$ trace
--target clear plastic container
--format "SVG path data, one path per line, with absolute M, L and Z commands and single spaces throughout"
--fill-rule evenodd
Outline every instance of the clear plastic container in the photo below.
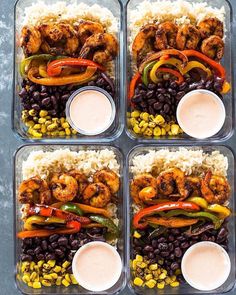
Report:
M 72 285 L 67 288 L 63 286 L 45 287 L 41 289 L 34 289 L 29 287 L 20 280 L 17 277 L 19 270 L 17 266 L 19 262 L 21 251 L 21 241 L 15 237 L 17 232 L 21 231 L 23 224 L 21 220 L 21 214 L 20 210 L 21 206 L 18 201 L 17 194 L 19 185 L 22 181 L 22 164 L 27 158 L 32 151 L 51 151 L 68 148 L 72 151 L 89 150 L 97 150 L 108 149 L 113 151 L 120 166 L 120 189 L 118 193 L 118 198 L 117 213 L 119 221 L 119 226 L 120 232 L 117 243 L 117 249 L 121 257 L 122 263 L 122 273 L 117 283 L 111 288 L 105 291 L 96 293 L 97 294 L 117 294 L 125 287 L 126 283 L 126 213 L 125 215 L 126 201 L 123 192 L 124 162 L 123 155 L 120 150 L 112 146 L 98 145 L 59 145 L 32 144 L 21 146 L 16 152 L 14 158 L 13 190 L 14 192 L 14 230 L 15 252 L 15 280 L 17 288 L 24 294 L 95 294 L 76 285 Z
M 104 132 L 98 135 L 92 136 L 87 136 L 80 134 L 69 137 L 43 137 L 39 139 L 33 138 L 28 135 L 26 127 L 22 121 L 21 116 L 22 107 L 20 102 L 20 98 L 18 94 L 21 84 L 22 79 L 19 72 L 19 65 L 23 55 L 22 49 L 19 44 L 24 9 L 32 5 L 32 0 L 18 0 L 15 5 L 14 24 L 14 73 L 13 92 L 12 115 L 12 128 L 15 134 L 22 139 L 29 141 L 48 142 L 46 141 L 55 142 L 59 140 L 66 141 L 77 141 L 97 142 L 95 141 L 104 142 L 114 141 L 122 132 L 124 125 L 123 121 L 124 115 L 123 89 L 122 76 L 122 54 L 123 56 L 122 36 L 123 18 L 122 20 L 123 8 L 119 0 L 112 0 L 108 1 L 104 0 L 76 0 L 76 4 L 84 3 L 91 6 L 97 4 L 110 10 L 116 18 L 118 24 L 116 37 L 119 44 L 119 53 L 114 61 L 115 69 L 114 81 L 115 83 L 115 95 L 114 99 L 116 106 L 116 115 L 113 124 Z M 44 0 L 40 1 L 49 5 L 61 1 L 57 0 Z
M 227 94 L 223 96 L 223 102 L 225 106 L 226 112 L 226 119 L 224 124 L 221 130 L 216 134 L 208 139 L 200 140 L 191 137 L 185 134 L 177 136 L 164 136 L 156 138 L 148 137 L 141 135 L 135 134 L 128 125 L 127 119 L 126 117 L 125 124 L 125 129 L 127 134 L 131 139 L 135 140 L 139 143 L 144 143 L 142 142 L 151 143 L 155 142 L 162 143 L 166 143 L 176 141 L 179 143 L 190 142 L 220 142 L 228 139 L 232 136 L 234 129 L 234 113 L 233 104 L 234 92 L 232 70 L 231 44 L 232 40 L 231 38 L 232 34 L 231 32 L 232 18 L 232 9 L 230 3 L 226 0 L 208 0 L 204 1 L 210 6 L 218 8 L 224 7 L 225 11 L 225 51 L 223 59 L 220 61 L 225 68 L 227 75 L 227 81 L 231 83 L 231 90 Z M 129 50 L 131 43 L 131 35 L 132 27 L 130 26 L 131 12 L 137 9 L 137 7 L 141 2 L 138 0 L 129 0 L 126 7 L 126 35 L 124 39 L 126 40 L 125 45 L 125 52 L 127 52 L 125 60 L 125 78 L 126 84 L 124 85 L 126 90 L 125 98 L 126 106 L 126 111 L 129 112 L 130 108 L 128 96 L 128 88 L 129 82 L 134 74 L 132 67 L 130 50 Z M 198 0 L 194 1 L 190 0 L 185 1 L 192 3 L 201 3 L 203 0 Z M 148 0 L 148 2 L 154 2 L 157 0 Z M 174 3 L 176 0 L 169 0 Z M 140 23 L 140 28 L 142 25 Z
M 229 276 L 226 282 L 222 286 L 215 290 L 206 292 L 196 290 L 187 284 L 180 284 L 180 286 L 176 288 L 173 288 L 169 286 L 166 287 L 162 290 L 157 289 L 156 287 L 152 289 L 134 286 L 131 282 L 132 280 L 132 276 L 130 268 L 128 266 L 127 273 L 127 283 L 131 291 L 135 294 L 151 295 L 158 294 L 163 294 L 167 295 L 172 294 L 192 294 L 221 294 L 229 292 L 233 288 L 235 281 L 235 276 L 236 272 L 235 265 L 235 238 L 236 234 L 235 221 L 233 214 L 229 218 L 228 226 L 229 232 L 229 255 L 231 263 L 231 271 Z M 228 147 L 222 146 L 181 146 L 187 148 L 187 149 L 198 150 L 200 149 L 207 153 L 217 150 L 221 153 L 228 158 L 229 167 L 227 173 L 227 178 L 231 187 L 231 195 L 229 200 L 230 202 L 229 206 L 234 213 L 235 211 L 234 186 L 234 172 L 235 158 L 233 153 Z M 129 184 L 133 176 L 129 168 L 132 166 L 132 160 L 135 156 L 147 154 L 150 151 L 157 151 L 161 149 L 167 149 L 171 151 L 176 151 L 180 146 L 173 146 L 171 147 L 166 146 L 144 145 L 140 145 L 131 150 L 127 158 L 127 173 Z M 132 250 L 132 245 L 130 237 L 131 224 L 132 216 L 132 206 L 132 200 L 129 196 L 129 203 L 127 206 L 128 217 L 127 220 L 127 241 L 130 240 L 127 244 L 127 262 L 131 261 L 130 260 L 130 254 Z M 126 195 L 129 195 L 129 187 Z

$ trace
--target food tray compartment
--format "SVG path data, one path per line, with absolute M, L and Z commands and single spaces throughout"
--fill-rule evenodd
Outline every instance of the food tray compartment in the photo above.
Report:
M 144 142 L 148 143 L 152 143 L 156 142 L 165 143 L 173 141 L 180 142 L 196 141 L 199 142 L 220 142 L 229 139 L 232 135 L 234 131 L 234 119 L 235 117 L 233 105 L 234 89 L 234 82 L 232 72 L 232 63 L 231 46 L 232 40 L 231 35 L 232 27 L 232 9 L 230 3 L 226 0 L 207 0 L 203 2 L 205 2 L 210 6 L 218 8 L 224 7 L 225 11 L 225 40 L 224 38 L 225 46 L 225 51 L 221 63 L 224 67 L 226 71 L 226 79 L 231 85 L 231 89 L 228 93 L 223 95 L 223 102 L 225 107 L 226 115 L 225 121 L 223 126 L 219 132 L 213 136 L 209 138 L 200 140 L 189 136 L 186 134 L 182 134 L 178 136 L 163 136 L 154 138 L 136 134 L 129 126 L 126 113 L 125 128 L 127 134 L 132 140 L 136 140 L 140 143 Z M 125 87 L 126 91 L 125 96 L 126 112 L 130 112 L 130 107 L 128 95 L 129 83 L 133 75 L 132 63 L 132 59 L 131 54 L 129 49 L 131 44 L 131 37 L 132 26 L 130 26 L 131 14 L 132 11 L 136 10 L 138 5 L 140 4 L 140 0 L 129 0 L 126 7 L 126 29 L 125 44 L 126 46 L 125 50 L 126 54 L 125 59 L 125 80 L 126 82 Z M 187 0 L 187 2 L 192 3 L 202 3 L 202 0 L 190 1 L 192 0 Z M 147 0 L 152 3 L 157 1 L 155 0 Z M 174 3 L 176 0 L 168 0 Z M 140 23 L 140 28 L 142 25 Z
M 131 271 L 129 265 L 131 257 L 132 245 L 130 237 L 132 236 L 130 234 L 132 226 L 131 222 L 132 220 L 132 200 L 128 186 L 128 191 L 127 220 L 127 284 L 131 291 L 135 294 L 151 295 L 158 294 L 187 294 L 221 294 L 229 292 L 234 286 L 236 276 L 235 261 L 235 245 L 236 247 L 235 239 L 236 229 L 235 225 L 235 221 L 233 212 L 235 212 L 235 200 L 234 195 L 235 191 L 234 189 L 235 181 L 234 177 L 235 161 L 235 157 L 232 151 L 228 147 L 222 146 L 181 146 L 182 147 L 192 150 L 197 150 L 201 149 L 206 153 L 210 153 L 214 151 L 218 151 L 228 158 L 228 163 L 227 178 L 231 188 L 231 193 L 229 201 L 229 206 L 231 210 L 232 214 L 229 218 L 228 224 L 229 236 L 228 235 L 229 243 L 229 251 L 228 253 L 230 258 L 231 264 L 231 271 L 229 276 L 226 282 L 222 286 L 215 290 L 209 291 L 199 291 L 193 288 L 186 283 L 178 285 L 180 287 L 173 288 L 169 286 L 166 287 L 162 290 L 160 290 L 155 287 L 152 289 L 140 287 L 135 286 L 131 284 L 132 280 L 132 276 Z M 135 156 L 144 155 L 150 151 L 157 151 L 162 149 L 166 149 L 172 151 L 176 151 L 180 146 L 176 146 L 172 147 L 168 146 L 143 145 L 139 145 L 131 150 L 127 158 L 127 168 L 128 184 L 133 177 L 130 168 L 132 164 L 132 160 Z
M 34 289 L 27 286 L 27 285 L 17 278 L 18 273 L 18 269 L 17 265 L 20 260 L 21 248 L 21 240 L 16 238 L 16 233 L 22 230 L 22 224 L 20 211 L 21 205 L 17 200 L 18 187 L 22 180 L 22 164 L 27 158 L 32 151 L 46 151 L 44 152 L 54 151 L 58 149 L 70 149 L 71 151 L 90 150 L 94 150 L 96 151 L 104 149 L 108 149 L 114 152 L 117 160 L 120 166 L 119 175 L 120 173 L 120 188 L 118 194 L 117 214 L 119 221 L 119 235 L 117 245 L 117 249 L 120 255 L 122 262 L 122 272 L 120 277 L 116 284 L 111 288 L 101 292 L 97 292 L 96 294 L 117 294 L 125 287 L 126 283 L 126 216 L 125 212 L 126 208 L 126 200 L 123 193 L 124 161 L 123 156 L 120 150 L 112 146 L 100 145 L 63 145 L 57 144 L 51 145 L 39 144 L 23 145 L 16 152 L 14 158 L 13 185 L 14 189 L 14 230 L 15 262 L 15 282 L 18 289 L 25 294 L 94 294 L 94 293 L 83 288 L 77 285 L 72 285 L 67 288 L 63 286 L 43 287 L 40 289 Z
M 115 17 L 117 21 L 117 28 L 116 37 L 118 41 L 118 48 L 119 48 L 117 57 L 113 60 L 114 66 L 114 72 L 115 94 L 114 100 L 116 107 L 116 115 L 113 124 L 103 133 L 93 136 L 87 136 L 82 134 L 78 134 L 69 136 L 46 137 L 38 138 L 32 137 L 27 134 L 27 129 L 22 121 L 21 116 L 22 107 L 20 102 L 20 98 L 18 94 L 21 88 L 21 83 L 22 79 L 19 70 L 19 65 L 23 56 L 23 52 L 20 46 L 20 36 L 23 19 L 23 15 L 24 9 L 32 5 L 32 1 L 28 0 L 18 0 L 15 5 L 14 18 L 14 67 L 13 90 L 12 115 L 12 128 L 15 134 L 22 139 L 29 141 L 48 141 L 55 142 L 59 139 L 65 141 L 84 141 L 93 142 L 97 141 L 104 142 L 102 141 L 108 142 L 117 138 L 122 132 L 124 126 L 123 119 L 124 106 L 123 97 L 123 86 L 121 82 L 122 78 L 122 49 L 123 51 L 122 42 L 122 12 L 123 14 L 122 6 L 119 0 L 113 0 L 109 1 L 101 0 L 92 0 L 84 1 L 82 0 L 70 1 L 78 5 L 84 3 L 90 6 L 96 4 L 102 7 L 109 9 Z M 61 1 L 58 0 L 43 0 L 39 2 L 47 5 L 51 5 Z

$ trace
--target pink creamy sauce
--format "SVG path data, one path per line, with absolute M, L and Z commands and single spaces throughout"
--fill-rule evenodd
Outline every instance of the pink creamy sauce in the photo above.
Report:
M 109 127 L 112 115 L 112 107 L 110 102 L 108 98 L 102 93 L 98 91 L 92 90 L 86 90 L 76 95 L 72 101 L 70 105 L 70 116 L 71 120 L 75 126 L 86 133 L 98 134 L 104 131 Z
M 106 243 L 100 243 L 92 244 L 92 243 L 84 246 L 84 247 L 77 257 L 75 257 L 73 272 L 80 285 L 89 290 L 94 291 L 102 291 L 112 287 L 118 280 L 120 276 L 121 272 L 121 260 L 119 254 L 115 251 L 108 245 L 103 245 Z
M 228 257 L 221 247 L 217 247 L 214 243 L 199 243 L 189 251 L 185 253 L 186 257 L 183 258 L 182 265 L 183 275 L 190 285 L 197 289 L 202 290 L 212 290 L 217 288 L 223 284 L 227 278 L 229 274 L 230 268 L 230 262 Z
M 179 107 L 177 113 L 178 122 L 185 133 L 196 138 L 206 138 L 212 136 L 218 132 L 221 128 L 224 122 L 225 118 L 225 111 L 221 103 L 212 94 L 199 91 L 190 94 L 180 102 Z

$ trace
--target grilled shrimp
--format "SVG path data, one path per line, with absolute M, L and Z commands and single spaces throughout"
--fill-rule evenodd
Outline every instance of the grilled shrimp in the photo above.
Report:
M 104 33 L 104 28 L 100 23 L 86 20 L 87 21 L 81 21 L 77 26 L 76 24 L 75 28 L 78 33 L 79 38 L 83 45 L 85 42 L 91 35 L 100 33 Z
M 202 38 L 204 39 L 210 37 L 211 35 L 215 35 L 221 37 L 219 38 L 223 38 L 224 31 L 223 27 L 223 23 L 217 18 L 215 17 L 211 17 L 213 18 L 208 18 L 200 22 L 199 21 L 198 28 L 199 30 Z
M 157 178 L 157 187 L 160 193 L 166 196 L 171 195 L 173 195 L 176 189 L 180 195 L 180 200 L 183 199 L 187 198 L 189 196 L 189 192 L 187 188 L 186 187 L 185 177 L 184 172 L 177 168 L 171 168 L 167 170 L 162 172 Z
M 156 195 L 157 193 L 156 184 L 156 180 L 152 175 L 148 173 L 144 173 L 144 174 L 139 175 L 132 180 L 130 187 L 130 193 L 135 203 L 139 204 L 145 202 L 151 201 Z
M 211 58 L 219 61 L 223 56 L 224 54 L 224 43 L 222 39 L 219 36 L 213 35 L 203 40 L 201 47 L 201 49 L 202 53 Z
M 51 194 L 50 190 L 46 181 L 42 179 L 38 176 L 35 176 L 23 181 L 20 185 L 18 191 L 18 198 L 19 202 L 24 204 L 28 203 L 37 204 L 35 203 L 44 204 L 49 204 L 51 200 Z
M 93 181 L 96 182 L 100 182 L 108 186 L 112 194 L 114 194 L 118 192 L 120 183 L 118 175 L 113 171 L 112 170 L 107 168 L 108 169 L 103 169 L 99 171 L 96 172 L 93 177 Z
M 89 58 L 87 57 L 91 55 L 93 56 L 92 60 L 100 64 L 103 64 L 109 61 L 110 61 L 117 55 L 118 51 L 118 44 L 117 40 L 112 34 L 106 33 L 99 33 L 91 36 L 87 39 L 82 48 L 80 52 L 80 57 L 83 58 Z
M 83 198 L 85 202 L 86 203 L 98 208 L 102 208 L 104 207 L 110 202 L 111 198 L 111 193 L 108 187 L 102 183 L 100 182 L 96 183 L 93 183 L 88 185 L 83 192 Z
M 185 186 L 188 191 L 189 191 L 189 195 L 198 195 L 198 196 L 200 195 L 201 179 L 199 177 L 195 176 L 187 176 L 186 178 L 186 182 Z
M 79 46 L 79 40 L 76 32 L 73 27 L 69 24 L 63 23 L 56 23 L 58 24 L 52 23 L 46 23 L 48 24 L 43 24 L 39 26 L 39 29 L 44 39 L 41 48 L 45 53 L 56 54 L 64 54 L 73 55 L 77 50 Z
M 190 24 L 185 24 L 178 29 L 178 32 L 176 38 L 176 43 L 177 47 L 179 50 L 190 49 L 196 49 L 200 40 L 200 33 L 196 27 Z
M 222 176 L 212 175 L 212 171 L 208 171 L 205 176 L 201 183 L 201 192 L 203 196 L 207 201 L 208 203 L 212 204 L 214 203 L 219 204 L 223 204 L 229 199 L 230 193 L 230 187 L 228 182 L 226 178 Z
M 25 55 L 28 56 L 37 53 L 40 49 L 42 42 L 42 37 L 40 32 L 36 27 L 30 26 L 25 26 L 22 28 L 21 35 L 20 43 Z
M 157 28 L 158 28 L 157 25 L 153 24 L 147 24 L 141 28 L 139 32 L 136 36 L 133 42 L 132 47 L 132 53 L 133 57 L 137 60 L 141 60 L 145 55 L 154 49 L 155 45 L 155 39 Z
M 156 38 L 155 40 L 156 44 L 156 48 L 160 50 L 164 50 L 169 48 L 171 47 L 176 48 L 176 38 L 178 30 L 178 28 L 173 22 L 167 21 L 166 22 L 159 24 L 156 33 Z
M 77 182 L 75 178 L 67 174 L 59 174 L 55 173 L 52 177 L 50 183 L 50 189 L 51 187 L 53 197 L 58 200 L 63 202 L 72 201 L 76 196 L 78 192 L 79 187 Z
M 78 184 L 78 195 L 81 195 L 82 193 L 89 183 L 87 178 L 85 174 L 81 173 L 80 171 L 75 169 L 76 170 L 72 170 L 68 172 L 68 175 L 71 176 L 76 179 L 76 180 Z

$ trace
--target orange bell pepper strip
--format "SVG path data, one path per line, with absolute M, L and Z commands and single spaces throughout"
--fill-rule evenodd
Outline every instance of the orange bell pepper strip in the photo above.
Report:
M 94 74 L 96 73 L 97 69 L 96 67 L 87 67 L 86 71 L 82 73 L 78 74 L 69 75 L 69 76 L 58 77 L 54 77 L 38 78 L 39 74 L 39 69 L 35 67 L 32 67 L 28 72 L 28 79 L 33 82 L 37 84 L 48 86 L 59 86 L 76 83 L 77 84 L 83 84 L 91 80 Z
M 105 68 L 102 66 L 96 63 L 91 60 L 80 58 L 63 58 L 65 59 L 55 60 L 50 62 L 47 66 L 47 74 L 51 77 L 58 76 L 60 75 L 63 68 L 64 67 L 69 67 L 67 66 L 74 67 L 79 67 L 83 66 L 85 67 L 89 66 L 91 67 L 95 67 L 101 70 L 101 71 L 105 71 Z
M 141 80 L 141 75 L 138 71 L 132 78 L 129 86 L 128 98 L 130 99 L 134 96 L 135 90 L 135 88 L 139 80 Z
M 194 57 L 198 58 L 203 61 L 205 62 L 213 68 L 219 74 L 220 78 L 224 79 L 225 81 L 226 76 L 226 72 L 223 66 L 219 63 L 203 54 L 201 52 L 194 50 L 183 50 L 182 52 L 185 56 L 190 57 Z
M 179 228 L 183 227 L 190 226 L 197 223 L 200 220 L 196 218 L 189 219 L 178 217 L 169 217 L 171 218 L 165 217 L 149 217 L 145 220 L 151 225 L 158 225 L 170 228 Z

